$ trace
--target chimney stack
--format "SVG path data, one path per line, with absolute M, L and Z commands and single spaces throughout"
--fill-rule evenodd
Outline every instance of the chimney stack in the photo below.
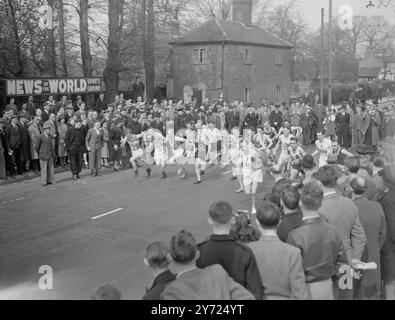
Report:
M 252 24 L 252 0 L 233 0 L 233 9 L 232 7 L 233 15 L 232 20 L 235 22 L 241 22 L 246 26 L 251 26 Z

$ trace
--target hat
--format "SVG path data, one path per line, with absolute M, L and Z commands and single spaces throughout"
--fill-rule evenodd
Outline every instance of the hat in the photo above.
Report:
M 308 154 L 304 156 L 302 161 L 302 165 L 304 168 L 311 169 L 315 167 L 316 165 L 316 163 L 314 161 L 314 157 L 312 155 Z
M 80 117 L 77 117 L 74 121 L 76 122 L 74 123 L 78 122 L 82 122 L 82 121 Z

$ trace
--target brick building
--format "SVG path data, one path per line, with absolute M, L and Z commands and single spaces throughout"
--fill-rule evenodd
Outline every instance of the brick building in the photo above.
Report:
M 193 90 L 195 98 L 200 99 L 208 98 L 209 100 L 216 99 L 222 94 L 227 101 L 238 99 L 257 104 L 263 98 L 277 102 L 282 101 L 288 101 L 290 89 L 290 63 L 292 46 L 288 43 L 269 33 L 258 26 L 252 24 L 252 0 L 233 0 L 233 21 L 224 21 L 213 18 L 185 36 L 171 42 L 172 49 L 170 78 L 168 82 L 168 96 L 187 99 L 184 93 Z

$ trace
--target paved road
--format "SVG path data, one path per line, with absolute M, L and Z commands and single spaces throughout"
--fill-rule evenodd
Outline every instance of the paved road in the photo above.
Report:
M 154 170 L 152 178 L 148 180 L 142 175 L 135 179 L 131 170 L 107 173 L 97 178 L 91 178 L 86 170 L 83 179 L 75 182 L 70 179 L 70 173 L 63 173 L 56 176 L 58 183 L 42 189 L 39 178 L 0 187 L 0 299 L 89 299 L 94 291 L 103 284 L 112 283 L 120 289 L 125 299 L 140 299 L 144 292 L 145 285 L 151 281 L 151 273 L 143 264 L 145 249 L 150 242 L 158 240 L 169 241 L 172 234 L 182 229 L 191 230 L 200 241 L 211 232 L 207 223 L 207 210 L 210 203 L 216 200 L 228 200 L 237 209 L 249 209 L 249 199 L 243 194 L 236 194 L 237 183 L 229 180 L 230 175 L 217 167 L 210 167 L 205 177 L 205 181 L 200 185 L 194 185 L 194 176 L 181 181 L 173 168 L 167 180 L 159 180 L 159 170 Z M 37 272 L 42 265 L 52 266 L 54 273 L 54 290 L 40 290 L 37 285 L 41 275 Z M 274 182 L 269 175 L 261 186 L 259 198 L 270 189 Z M 123 210 L 94 220 L 91 218 L 119 208 Z

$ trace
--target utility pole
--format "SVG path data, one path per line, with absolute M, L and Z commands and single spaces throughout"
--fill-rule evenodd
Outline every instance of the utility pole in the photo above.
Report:
M 333 21 L 332 17 L 333 11 L 333 0 L 329 0 L 329 67 L 328 92 L 328 107 L 331 108 L 332 104 L 332 47 L 333 27 Z
M 320 71 L 320 98 L 322 106 L 324 106 L 323 97 L 324 99 L 324 8 L 322 8 L 321 11 L 321 52 Z

